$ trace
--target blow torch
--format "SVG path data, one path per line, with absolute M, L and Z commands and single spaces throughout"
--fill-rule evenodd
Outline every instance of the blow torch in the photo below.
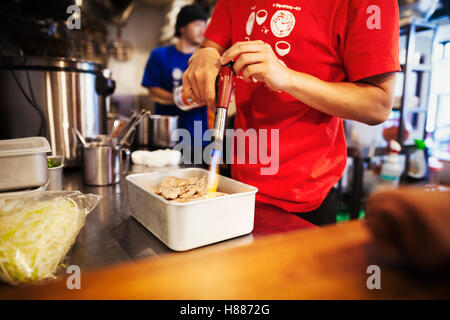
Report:
M 227 64 L 222 66 L 219 72 L 217 84 L 216 99 L 216 108 L 213 131 L 214 147 L 211 153 L 211 162 L 208 180 L 208 192 L 215 192 L 217 188 L 217 184 L 218 162 L 222 156 L 223 145 L 227 115 L 229 104 L 231 99 L 231 95 L 235 85 L 235 75 L 233 69 L 234 62 L 232 60 Z
M 216 140 L 223 141 L 224 137 L 227 114 L 232 92 L 234 88 L 235 82 L 235 77 L 233 69 L 234 62 L 232 61 L 227 64 L 222 66 L 219 72 L 217 87 L 216 98 L 216 108 L 214 124 L 214 136 Z

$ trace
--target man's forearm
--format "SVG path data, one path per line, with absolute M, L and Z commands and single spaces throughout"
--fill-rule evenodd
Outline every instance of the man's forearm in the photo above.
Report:
M 361 122 L 371 125 L 379 124 L 385 121 L 388 117 L 392 109 L 393 101 L 393 88 L 395 84 L 395 73 L 389 73 L 375 77 L 369 78 L 366 83 L 362 81 L 354 83 L 346 82 L 326 82 L 307 74 L 290 70 L 291 79 L 289 87 L 284 90 L 285 91 L 305 104 L 311 107 L 330 115 Z
M 218 51 L 218 52 L 221 56 L 225 50 L 225 48 L 224 48 L 215 42 L 206 38 L 205 38 L 201 45 L 200 44 L 200 48 L 213 48 Z
M 147 89 L 149 90 L 148 91 L 151 99 L 160 104 L 169 105 L 173 105 L 174 103 L 173 93 L 170 92 L 164 89 L 157 87 L 151 87 Z

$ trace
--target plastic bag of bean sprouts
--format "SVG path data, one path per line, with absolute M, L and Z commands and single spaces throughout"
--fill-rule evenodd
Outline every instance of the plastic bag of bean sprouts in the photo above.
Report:
M 76 191 L 60 191 L 58 192 L 39 192 L 19 197 L 0 197 L 0 280 L 16 285 L 35 283 L 56 278 L 56 273 L 61 266 L 64 258 L 74 242 L 85 221 L 86 215 L 95 208 L 101 197 L 93 194 L 86 194 Z

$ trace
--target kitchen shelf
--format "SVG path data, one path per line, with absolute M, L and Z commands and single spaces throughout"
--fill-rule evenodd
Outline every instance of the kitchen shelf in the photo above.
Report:
M 408 121 L 407 115 L 412 115 L 415 129 L 411 134 L 418 136 L 418 129 L 425 140 L 426 132 L 427 110 L 430 92 L 432 68 L 431 62 L 436 39 L 438 24 L 417 18 L 412 18 L 407 21 L 403 20 L 401 24 L 400 35 L 406 37 L 406 56 L 405 63 L 400 67 L 404 75 L 403 82 L 403 97 L 401 101 L 401 106 L 396 109 L 400 114 L 398 136 L 397 140 L 405 151 L 405 170 L 402 176 L 402 182 L 406 181 L 410 165 L 409 162 L 409 154 L 414 150 L 415 146 L 405 146 L 405 121 Z M 425 56 L 425 61 L 430 61 L 430 63 L 419 64 L 413 63 L 416 52 L 416 48 L 417 34 L 424 31 L 429 31 L 429 52 L 422 52 Z M 419 98 L 419 107 L 414 107 L 410 105 L 405 97 L 416 96 Z M 411 79 L 417 79 L 416 87 L 410 87 Z M 418 118 L 419 114 L 425 115 Z
M 408 109 L 407 111 L 410 113 L 421 113 L 426 112 L 429 110 L 426 108 L 418 108 L 414 109 Z
M 410 68 L 411 71 L 420 72 L 431 72 L 432 70 L 432 66 L 427 64 L 422 65 L 416 65 Z M 405 68 L 406 70 L 405 64 L 401 64 L 401 71 L 404 72 L 405 72 Z
M 421 72 L 430 72 L 432 71 L 432 67 L 429 65 L 418 65 L 420 66 L 416 66 L 412 68 L 412 71 Z
M 411 18 L 407 19 L 402 19 L 400 26 L 400 37 L 406 37 L 406 52 L 405 63 L 401 65 L 401 70 L 404 74 L 403 81 L 403 87 L 401 101 L 397 101 L 396 106 L 393 110 L 396 119 L 399 119 L 399 127 L 397 140 L 400 144 L 402 148 L 401 152 L 404 156 L 405 160 L 405 169 L 401 178 L 402 183 L 407 182 L 408 173 L 410 166 L 410 155 L 416 150 L 416 146 L 405 139 L 405 121 L 409 121 L 409 117 L 412 118 L 412 122 L 418 123 L 410 133 L 410 137 L 416 137 L 420 138 L 418 132 L 422 135 L 421 131 L 423 127 L 423 139 L 425 139 L 425 132 L 427 113 L 427 109 L 429 97 L 432 71 L 432 52 L 435 42 L 438 25 L 434 23 L 425 21 L 417 18 Z M 349 200 L 350 216 L 351 219 L 357 219 L 361 210 L 363 201 L 363 184 L 364 168 L 368 161 L 373 157 L 382 157 L 389 154 L 388 150 L 384 147 L 380 147 L 362 148 L 349 146 L 347 149 L 348 156 L 352 158 L 353 162 L 351 190 L 351 196 Z M 430 52 L 423 52 L 425 60 L 416 61 L 416 43 L 417 33 L 428 31 L 427 33 L 422 35 L 430 38 Z M 418 97 L 419 99 L 417 106 L 411 103 L 411 100 L 407 97 Z M 416 87 L 410 86 L 413 79 L 417 79 L 417 83 Z
M 399 22 L 400 30 L 400 36 L 405 35 L 407 35 L 409 30 L 407 29 L 412 25 L 414 25 L 416 30 L 415 33 L 419 33 L 425 31 L 429 31 L 430 29 L 430 22 L 428 22 L 428 21 L 418 17 L 411 16 L 409 17 L 400 19 L 400 24 Z

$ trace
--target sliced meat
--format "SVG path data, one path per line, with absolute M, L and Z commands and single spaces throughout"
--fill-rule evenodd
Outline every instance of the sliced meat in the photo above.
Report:
M 207 186 L 205 177 L 198 178 L 192 177 L 193 178 L 182 179 L 172 176 L 162 179 L 162 181 L 158 188 L 151 188 L 152 191 L 163 196 L 166 200 L 174 200 L 179 199 L 183 201 L 183 202 L 205 198 L 207 193 Z

